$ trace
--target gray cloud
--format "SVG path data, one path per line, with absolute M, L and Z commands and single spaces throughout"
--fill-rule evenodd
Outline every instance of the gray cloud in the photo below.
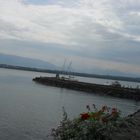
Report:
M 0 48 L 0 52 L 16 54 L 22 55 L 27 57 L 38 58 L 44 60 L 52 61 L 58 64 L 62 64 L 65 58 L 72 59 L 75 63 L 75 68 L 78 67 L 82 69 L 83 67 L 81 63 L 85 62 L 86 67 L 90 69 L 96 68 L 101 69 L 116 70 L 124 72 L 126 71 L 132 73 L 139 73 L 140 62 L 138 61 L 140 58 L 139 54 L 140 50 L 139 46 L 140 44 L 140 27 L 139 29 L 140 21 L 140 0 L 102 0 L 98 1 L 92 0 L 72 0 L 68 2 L 67 0 L 54 0 L 50 2 L 44 1 L 45 6 L 38 2 L 33 2 L 26 0 L 0 0 L 0 37 L 3 42 L 13 39 L 11 45 L 5 44 L 5 48 L 1 44 Z M 59 57 L 57 58 L 53 58 L 54 55 Z M 20 45 L 17 45 L 17 42 L 20 42 Z

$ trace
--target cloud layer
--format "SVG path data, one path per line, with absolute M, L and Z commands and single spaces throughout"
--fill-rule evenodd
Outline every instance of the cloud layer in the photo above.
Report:
M 5 47 L 1 45 L 0 52 L 7 53 L 42 59 L 52 61 L 59 65 L 63 63 L 65 58 L 71 59 L 74 63 L 76 70 L 78 67 L 82 69 L 86 67 L 92 70 L 96 69 L 115 70 L 123 72 L 136 73 L 140 74 L 140 62 L 138 61 L 140 58 L 139 54 L 140 52 L 140 27 L 139 29 L 140 21 L 140 0 L 97 0 L 99 1 L 91 0 L 70 0 L 72 1 L 64 0 L 42 0 L 38 1 L 34 0 L 0 0 L 0 39 L 4 42 L 9 40 L 13 40 L 11 45 Z M 17 46 L 21 49 L 14 49 L 18 47 L 15 45 L 17 41 L 21 41 L 20 46 Z M 33 46 L 35 41 L 38 45 L 37 47 Z M 30 43 L 26 47 L 24 44 L 26 42 Z M 53 54 L 57 55 L 59 59 L 54 57 Z M 27 51 L 30 47 L 30 53 L 27 53 Z M 46 52 L 47 56 L 44 56 Z

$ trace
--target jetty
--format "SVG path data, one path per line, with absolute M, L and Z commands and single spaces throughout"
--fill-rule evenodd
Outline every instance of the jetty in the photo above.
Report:
M 91 93 L 98 94 L 102 96 L 103 96 L 107 95 L 121 98 L 132 99 L 138 101 L 140 101 L 140 89 L 138 88 L 134 88 L 122 87 L 121 85 L 117 84 L 107 85 L 103 85 L 92 83 L 90 83 L 82 82 L 70 79 L 61 77 L 60 79 L 59 75 L 56 75 L 56 77 L 36 77 L 32 80 L 34 81 L 41 84 L 45 85 L 58 87 L 81 91 Z

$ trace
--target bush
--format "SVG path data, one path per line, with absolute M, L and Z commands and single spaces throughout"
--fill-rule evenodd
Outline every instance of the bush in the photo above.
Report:
M 112 131 L 120 122 L 121 121 L 120 112 L 117 108 L 110 108 L 106 106 L 104 106 L 100 109 L 98 111 L 95 105 L 93 105 L 92 111 L 89 105 L 86 106 L 88 107 L 86 107 L 88 111 L 81 114 L 76 118 L 72 120 L 70 120 L 67 116 L 67 114 L 64 108 L 63 109 L 63 119 L 60 123 L 60 124 L 56 129 L 52 129 L 51 136 L 53 136 L 55 140 L 108 140 L 110 139 L 110 135 Z

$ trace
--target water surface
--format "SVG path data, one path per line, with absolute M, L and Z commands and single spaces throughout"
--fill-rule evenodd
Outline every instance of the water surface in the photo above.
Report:
M 81 92 L 59 88 L 48 86 L 41 85 L 36 83 L 32 81 L 32 78 L 39 76 L 51 76 L 54 74 L 41 73 L 37 72 L 33 72 L 14 70 L 4 69 L 0 69 L 0 140 L 45 140 L 47 135 L 50 131 L 50 129 L 58 125 L 62 117 L 62 107 L 64 106 L 68 114 L 71 118 L 78 115 L 80 113 L 86 111 L 85 105 L 90 104 L 96 104 L 98 108 L 103 105 L 107 105 L 111 107 L 116 107 L 121 110 L 123 115 L 127 115 L 135 111 L 140 108 L 140 103 L 130 100 L 122 99 L 111 97 L 102 96 Z M 86 78 L 78 77 L 80 80 L 92 82 L 93 80 L 95 82 L 99 79 L 91 78 Z

